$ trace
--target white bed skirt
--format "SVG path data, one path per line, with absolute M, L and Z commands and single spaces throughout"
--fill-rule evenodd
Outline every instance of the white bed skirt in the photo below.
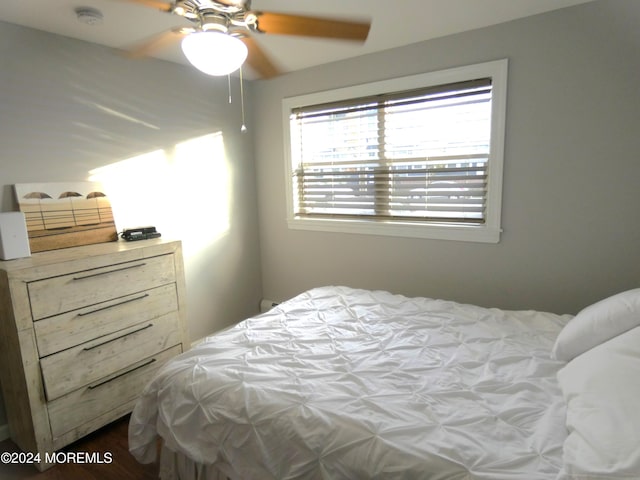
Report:
M 195 462 L 184 455 L 175 452 L 163 445 L 160 455 L 160 467 L 159 476 L 161 480 L 231 480 L 229 476 L 221 470 L 226 470 L 224 464 L 219 463 L 215 466 L 211 465 L 203 465 Z

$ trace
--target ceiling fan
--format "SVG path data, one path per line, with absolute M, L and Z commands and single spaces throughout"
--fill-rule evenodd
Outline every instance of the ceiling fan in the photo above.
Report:
M 339 20 L 319 17 L 255 11 L 251 9 L 251 0 L 174 0 L 171 4 L 158 0 L 125 0 L 129 2 L 140 4 L 183 17 L 191 22 L 194 26 L 186 27 L 177 27 L 156 36 L 131 50 L 133 56 L 145 56 L 176 38 L 182 38 L 182 48 L 188 60 L 197 68 L 211 75 L 226 75 L 238 69 L 246 60 L 250 67 L 262 78 L 271 78 L 281 73 L 254 39 L 253 34 L 269 34 L 324 38 L 364 42 L 369 34 L 370 23 Z

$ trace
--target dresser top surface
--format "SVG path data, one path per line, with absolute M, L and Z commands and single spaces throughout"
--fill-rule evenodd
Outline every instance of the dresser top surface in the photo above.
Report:
M 0 271 L 11 272 L 65 262 L 100 256 L 116 254 L 122 252 L 129 252 L 137 250 L 145 251 L 145 249 L 158 250 L 166 250 L 163 253 L 177 250 L 181 245 L 180 241 L 176 240 L 160 238 L 135 241 L 128 241 L 120 240 L 112 242 L 73 247 L 56 250 L 35 253 L 28 257 L 4 261 L 0 260 Z

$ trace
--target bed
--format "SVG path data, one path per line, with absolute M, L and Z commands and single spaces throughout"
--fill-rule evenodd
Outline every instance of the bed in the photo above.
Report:
M 426 298 L 409 298 L 387 292 L 338 287 L 323 287 L 309 290 L 263 314 L 222 331 L 164 366 L 147 386 L 131 415 L 129 427 L 130 452 L 142 463 L 155 461 L 161 437 L 161 478 L 168 480 L 366 479 L 501 480 L 640 478 L 640 424 L 631 412 L 640 393 L 637 350 L 640 343 L 640 289 L 609 298 L 582 311 L 576 317 L 533 311 L 507 311 Z M 604 405 L 615 405 L 613 417 L 595 418 Z M 611 390 L 624 389 L 623 400 Z

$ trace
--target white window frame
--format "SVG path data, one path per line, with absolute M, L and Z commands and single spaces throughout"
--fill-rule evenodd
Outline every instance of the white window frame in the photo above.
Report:
M 282 102 L 286 184 L 287 222 L 290 229 L 381 235 L 447 240 L 496 243 L 500 240 L 505 129 L 508 59 L 499 60 L 422 74 L 381 81 L 292 97 L 284 98 Z M 294 215 L 292 148 L 291 148 L 290 118 L 293 110 L 302 107 L 392 92 L 402 91 L 481 78 L 492 78 L 491 123 L 490 145 L 485 222 L 481 225 L 470 225 L 432 222 L 426 223 L 393 220 L 305 218 Z

